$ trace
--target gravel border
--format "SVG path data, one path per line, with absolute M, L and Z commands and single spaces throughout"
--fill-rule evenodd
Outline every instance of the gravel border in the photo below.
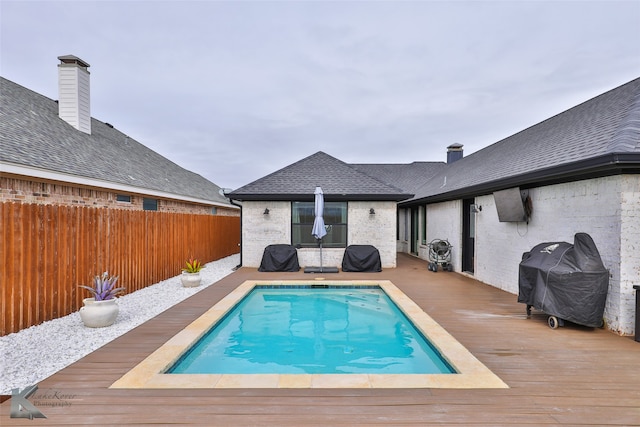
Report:
M 239 263 L 240 255 L 236 254 L 207 264 L 201 272 L 203 285 L 193 288 L 185 288 L 181 284 L 179 275 L 117 299 L 120 309 L 116 323 L 109 327 L 96 329 L 84 327 L 78 312 L 13 333 L 0 338 L 0 395 L 10 395 L 13 388 L 21 389 L 36 384 L 55 373 L 183 300 L 206 288 L 231 273 Z

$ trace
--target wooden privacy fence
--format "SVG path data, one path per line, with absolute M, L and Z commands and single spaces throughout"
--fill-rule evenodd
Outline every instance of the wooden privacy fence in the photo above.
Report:
M 82 305 L 82 299 L 90 296 L 86 290 L 79 288 L 80 284 L 89 285 L 93 277 L 105 271 L 120 276 L 119 284 L 126 287 L 127 294 L 179 274 L 187 258 L 194 257 L 206 263 L 240 252 L 240 217 L 80 207 L 10 203 L 1 203 L 0 208 L 0 306 L 1 310 L 0 329 L 1 336 L 77 311 Z

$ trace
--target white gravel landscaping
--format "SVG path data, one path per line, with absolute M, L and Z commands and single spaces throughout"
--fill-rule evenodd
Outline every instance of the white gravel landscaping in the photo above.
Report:
M 0 395 L 10 395 L 13 388 L 22 388 L 36 384 L 53 374 L 181 301 L 202 290 L 233 272 L 233 268 L 239 264 L 240 256 L 236 254 L 207 264 L 201 272 L 203 285 L 193 288 L 185 288 L 181 284 L 179 275 L 130 294 L 126 294 L 118 299 L 120 310 L 115 324 L 106 328 L 92 329 L 83 325 L 78 312 L 19 331 L 0 338 Z

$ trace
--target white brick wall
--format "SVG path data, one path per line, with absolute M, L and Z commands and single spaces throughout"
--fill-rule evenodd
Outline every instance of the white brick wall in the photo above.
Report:
M 244 266 L 257 268 L 260 264 L 265 247 L 271 244 L 291 244 L 291 202 L 244 202 L 242 218 L 242 262 Z M 383 268 L 394 268 L 396 264 L 396 235 L 395 231 L 396 217 L 396 202 L 348 202 L 348 244 L 371 244 L 379 250 Z M 303 248 L 298 250 L 298 259 L 301 267 L 310 266 L 318 266 L 320 262 L 320 248 Z M 344 252 L 344 248 L 323 248 L 322 252 L 323 266 L 341 267 Z M 374 208 L 376 215 L 369 215 L 370 208 Z M 265 208 L 269 208 L 269 215 L 263 215 Z
M 348 209 L 348 244 L 361 245 L 372 245 L 376 247 L 380 253 L 382 268 L 396 268 L 396 202 L 349 202 Z M 371 216 L 369 212 L 372 207 L 375 211 L 375 214 Z M 339 262 L 342 263 L 342 254 Z
M 610 283 L 605 312 L 605 318 L 610 329 L 622 333 L 629 334 L 633 332 L 634 317 L 621 316 L 623 310 L 629 312 L 629 307 L 621 307 L 620 282 L 621 250 L 621 187 L 626 178 L 617 176 L 536 188 L 529 191 L 533 206 L 533 213 L 530 223 L 499 223 L 492 195 L 479 198 L 475 201 L 483 206 L 483 211 L 477 218 L 476 255 L 476 266 L 475 275 L 478 279 L 515 294 L 518 292 L 518 267 L 522 254 L 542 242 L 563 241 L 572 243 L 575 233 L 584 232 L 592 237 L 600 253 L 606 268 L 610 270 Z
M 626 175 L 621 179 L 620 208 L 621 223 L 620 228 L 620 244 L 619 291 L 620 295 L 619 306 L 619 332 L 632 334 L 635 322 L 635 316 L 640 316 L 640 313 L 635 313 L 635 294 L 634 285 L 640 285 L 640 177 L 636 175 Z
M 427 222 L 426 245 L 420 245 L 419 250 L 419 258 L 428 259 L 428 243 L 434 240 L 448 240 L 452 246 L 451 253 L 451 261 L 453 265 L 454 271 L 461 271 L 461 260 L 462 216 L 461 212 L 462 204 L 461 200 L 456 200 L 429 205 L 427 211 Z
M 591 236 L 598 248 L 606 268 L 610 270 L 610 282 L 605 313 L 606 324 L 610 329 L 622 334 L 633 334 L 635 318 L 635 293 L 632 286 L 640 283 L 640 175 L 624 175 L 542 187 L 529 190 L 534 209 L 530 223 L 502 223 L 498 221 L 493 195 L 477 197 L 475 202 L 482 206 L 482 210 L 476 217 L 475 254 L 475 277 L 479 280 L 514 294 L 518 294 L 518 267 L 523 253 L 542 242 L 565 241 L 572 243 L 576 232 L 585 232 Z M 427 205 L 427 241 L 437 238 L 448 238 L 453 246 L 454 269 L 460 272 L 461 258 L 461 201 Z M 420 258 L 429 259 L 425 248 L 420 248 Z
M 265 247 L 272 244 L 291 244 L 291 211 L 290 202 L 248 202 L 243 202 L 242 213 L 242 265 L 249 267 L 259 267 Z M 266 207 L 270 210 L 268 215 L 263 214 Z

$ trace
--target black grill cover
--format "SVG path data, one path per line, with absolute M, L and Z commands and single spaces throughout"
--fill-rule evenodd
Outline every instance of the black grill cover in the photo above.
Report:
M 374 246 L 368 245 L 351 245 L 346 248 L 343 258 L 342 265 L 342 270 L 345 272 L 378 272 L 382 271 L 379 251 Z
M 260 267 L 259 267 L 258 271 L 263 272 L 295 272 L 300 270 L 296 248 L 287 244 L 274 244 L 266 247 L 264 251 Z
M 529 252 L 523 254 L 523 258 L 519 266 L 519 289 L 518 302 L 526 304 L 553 316 L 589 327 L 602 327 L 603 314 L 608 290 L 609 272 L 605 269 L 598 251 L 591 237 L 585 233 L 576 233 L 573 246 L 566 242 L 552 242 L 539 244 Z

